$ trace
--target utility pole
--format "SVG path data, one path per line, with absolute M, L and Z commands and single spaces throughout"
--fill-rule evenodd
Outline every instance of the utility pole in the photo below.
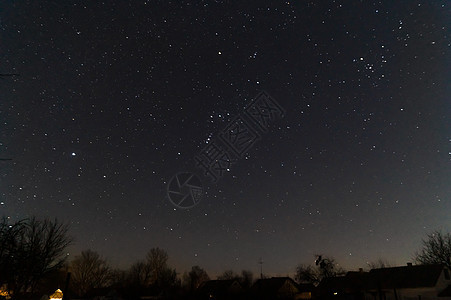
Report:
M 258 261 L 258 264 L 260 264 L 260 271 L 261 279 L 263 279 L 263 275 L 262 268 L 263 262 L 261 256 Z
M 69 272 L 67 272 L 66 280 L 64 289 L 63 294 L 63 299 L 65 300 L 69 298 L 67 295 L 68 289 L 69 291 L 69 286 L 71 277 L 71 273 Z

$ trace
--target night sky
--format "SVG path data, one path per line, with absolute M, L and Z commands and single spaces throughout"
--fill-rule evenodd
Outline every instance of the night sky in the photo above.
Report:
M 180 273 L 198 264 L 213 276 L 226 269 L 249 269 L 259 275 L 259 257 L 263 259 L 263 272 L 268 275 L 292 275 L 298 263 L 313 263 L 315 254 L 333 255 L 345 269 L 364 267 L 381 257 L 398 266 L 410 261 L 425 235 L 435 229 L 451 232 L 451 123 L 450 3 L 446 1 L 236 1 L 228 0 L 206 1 L 0 1 L 0 73 L 20 75 L 0 78 L 0 157 L 13 159 L 0 162 L 0 214 L 16 220 L 32 216 L 57 218 L 69 223 L 75 242 L 68 250 L 71 257 L 88 248 L 98 251 L 115 266 L 123 268 L 143 257 L 152 246 L 168 250 L 170 265 Z M 205 147 L 220 143 L 220 133 L 236 121 L 262 90 L 285 112 L 269 121 L 264 131 L 252 127 L 259 137 L 240 155 L 230 156 L 232 164 L 214 183 L 195 162 Z M 180 209 L 171 203 L 166 190 L 172 177 L 179 172 L 195 173 L 203 188 L 201 201 L 189 209 Z

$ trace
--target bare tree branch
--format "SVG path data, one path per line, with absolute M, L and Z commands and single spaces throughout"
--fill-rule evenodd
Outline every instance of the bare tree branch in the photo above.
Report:
M 112 272 L 106 260 L 101 257 L 97 252 L 90 250 L 86 250 L 74 258 L 71 263 L 70 266 L 73 284 L 78 291 L 79 295 L 83 296 L 92 289 L 96 288 L 105 287 L 110 281 Z
M 443 233 L 439 230 L 437 230 L 427 235 L 427 238 L 422 241 L 422 249 L 415 254 L 415 261 L 420 264 L 442 264 L 446 266 L 451 269 L 451 233 Z
M 36 287 L 45 276 L 62 267 L 66 258 L 64 255 L 64 250 L 71 242 L 71 238 L 68 237 L 68 226 L 55 220 L 53 221 L 46 219 L 41 221 L 32 216 L 32 218 L 19 221 L 11 224 L 4 217 L 0 224 L 0 284 L 5 284 L 12 296 L 12 299 L 18 299 L 22 298 L 24 293 L 29 292 L 33 293 Z

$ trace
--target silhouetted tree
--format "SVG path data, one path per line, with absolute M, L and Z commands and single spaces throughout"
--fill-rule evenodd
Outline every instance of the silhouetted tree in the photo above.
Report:
M 168 290 L 174 287 L 179 287 L 180 285 L 180 281 L 177 277 L 177 274 L 175 269 L 173 269 L 166 267 L 160 274 L 158 279 L 156 283 L 156 286 L 162 290 Z
M 37 286 L 44 277 L 61 268 L 65 261 L 64 250 L 70 244 L 71 240 L 68 236 L 68 226 L 55 220 L 53 221 L 46 219 L 41 221 L 34 217 L 23 220 L 11 224 L 4 217 L 0 223 L 0 284 L 5 284 L 7 288 L 12 294 L 12 299 L 24 299 L 24 293 L 30 292 L 33 294 Z
M 309 283 L 318 284 L 321 280 L 317 270 L 312 266 L 311 265 L 307 265 L 301 264 L 296 269 L 296 273 L 295 278 L 297 282 L 302 283 Z
M 220 280 L 239 280 L 239 275 L 232 270 L 225 270 L 221 275 L 217 276 L 217 279 Z
M 369 268 L 372 269 L 376 269 L 387 268 L 391 267 L 391 265 L 388 261 L 381 258 L 380 258 L 376 261 L 367 263 Z
M 295 279 L 300 283 L 311 283 L 317 285 L 322 279 L 327 278 L 334 277 L 343 275 L 347 272 L 343 268 L 339 267 L 334 258 L 328 257 L 324 257 L 321 255 L 317 255 L 317 258 L 315 262 L 315 266 L 307 265 L 302 264 L 297 267 L 296 272 Z
M 253 282 L 253 275 L 252 271 L 242 270 L 241 275 L 236 273 L 232 270 L 226 270 L 221 274 L 217 276 L 218 281 L 219 280 L 237 280 L 241 285 L 244 289 L 250 288 Z
M 251 287 L 253 282 L 253 273 L 250 271 L 246 270 L 242 270 L 240 279 L 239 280 L 242 287 L 247 289 Z
M 192 291 L 196 290 L 203 282 L 210 280 L 210 279 L 206 271 L 198 266 L 193 266 L 190 272 L 184 274 L 183 279 L 185 286 L 186 286 Z
M 138 286 L 145 287 L 150 285 L 151 281 L 151 270 L 149 264 L 148 264 L 144 261 L 139 261 L 137 262 L 133 263 L 128 272 L 128 281 L 130 285 L 134 286 Z
M 116 287 L 125 287 L 127 283 L 128 279 L 128 272 L 124 270 L 118 269 L 113 269 L 110 271 L 110 275 L 111 281 L 110 279 L 111 286 Z
M 153 286 L 161 290 L 178 285 L 179 283 L 177 279 L 176 272 L 167 265 L 168 255 L 166 251 L 157 247 L 150 249 L 146 256 L 145 260 L 134 263 L 131 267 L 128 272 L 127 280 L 130 285 L 137 287 L 148 287 Z
M 443 233 L 439 230 L 437 230 L 427 235 L 427 238 L 422 241 L 422 249 L 415 254 L 415 261 L 420 264 L 442 264 L 446 266 L 451 269 L 451 233 Z
M 149 266 L 151 274 L 151 283 L 157 283 L 161 278 L 162 271 L 163 272 L 165 272 L 168 267 L 167 264 L 168 259 L 168 255 L 166 251 L 157 247 L 158 248 L 153 248 L 149 250 L 146 257 L 147 263 Z
M 84 296 L 90 289 L 105 287 L 110 283 L 112 273 L 107 261 L 100 256 L 97 252 L 90 250 L 81 251 L 81 254 L 75 257 L 72 261 L 70 265 L 72 276 L 72 284 L 78 292 L 80 296 Z

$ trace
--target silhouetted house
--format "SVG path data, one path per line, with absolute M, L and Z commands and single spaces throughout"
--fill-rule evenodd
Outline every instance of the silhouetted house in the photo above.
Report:
M 299 288 L 296 282 L 294 282 L 291 278 L 287 277 L 271 277 L 273 278 L 261 279 L 257 280 L 252 287 L 251 290 L 252 299 L 302 299 L 297 297 L 301 295 L 300 294 Z
M 237 280 L 210 280 L 201 284 L 201 285 L 198 289 L 198 295 L 203 299 L 216 299 L 220 300 L 225 299 L 235 299 L 244 293 L 243 289 L 240 284 Z
M 332 277 L 323 279 L 318 286 L 315 294 L 315 298 L 322 299 L 349 300 L 361 300 L 365 299 L 365 292 L 366 286 L 369 281 L 369 273 L 362 270 L 358 272 L 349 272 L 344 276 Z
M 340 300 L 451 300 L 451 296 L 449 294 L 451 281 L 449 271 L 444 265 L 424 265 L 412 266 L 410 263 L 408 266 L 388 268 L 373 269 L 369 272 L 349 272 L 344 276 L 324 279 L 319 285 L 315 298 L 325 300 L 335 299 Z
M 297 285 L 299 292 L 296 297 L 296 299 L 310 299 L 313 297 L 313 293 L 315 290 L 315 286 L 312 284 L 307 284 L 301 283 L 303 284 L 297 284 Z
M 439 296 L 443 291 L 444 293 L 451 283 L 449 269 L 442 265 L 423 265 L 413 266 L 409 263 L 408 266 L 390 268 L 372 269 L 369 273 L 371 280 L 366 287 L 366 300 L 433 300 L 431 299 L 440 300 L 451 299 L 451 297 Z

